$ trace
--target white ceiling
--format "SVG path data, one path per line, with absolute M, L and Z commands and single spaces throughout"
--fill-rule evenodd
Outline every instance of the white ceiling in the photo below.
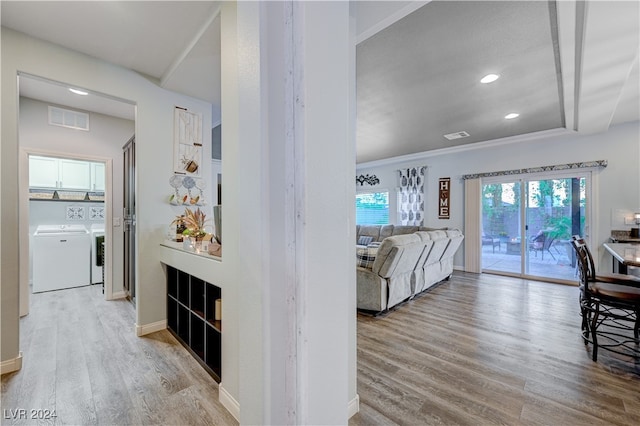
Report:
M 19 87 L 20 95 L 25 97 L 39 100 L 45 102 L 65 106 L 76 109 L 107 115 L 134 121 L 135 116 L 135 105 L 130 101 L 118 99 L 102 94 L 92 93 L 86 96 L 78 95 L 71 92 L 69 88 L 79 89 L 87 92 L 89 90 L 60 82 L 54 82 L 37 77 L 25 74 L 20 74 L 19 79 Z
M 219 117 L 220 107 L 220 22 L 219 15 L 220 3 L 216 1 L 1 1 L 0 6 L 2 25 L 27 34 L 136 71 L 157 82 L 161 87 L 210 102 L 213 106 L 213 114 Z M 21 95 L 76 108 L 122 117 L 123 111 L 130 110 L 128 119 L 133 119 L 133 113 L 131 108 L 114 104 L 113 99 L 103 99 L 95 93 L 88 97 L 68 96 L 67 85 L 46 87 L 46 81 L 41 80 L 34 81 L 23 76 L 20 83 Z
M 572 1 L 553 2 L 539 1 L 352 1 L 351 14 L 355 17 L 357 45 L 357 87 L 358 107 L 357 154 L 359 163 L 458 145 L 564 127 L 584 133 L 604 132 L 611 125 L 640 119 L 640 97 L 638 56 L 640 35 L 639 1 Z M 142 1 L 40 2 L 3 0 L 0 4 L 2 25 L 142 73 L 163 87 L 211 102 L 214 116 L 220 112 L 220 3 L 216 1 Z M 21 94 L 34 98 L 50 96 L 46 101 L 73 106 L 58 96 L 67 95 L 66 86 L 58 86 L 58 95 L 44 89 L 42 80 L 21 79 Z M 497 82 L 482 86 L 477 81 L 489 71 L 502 74 Z M 442 135 L 465 130 L 471 137 L 448 142 Z M 507 122 L 503 116 L 514 110 L 522 116 Z M 97 104 L 75 107 L 79 109 L 108 108 Z

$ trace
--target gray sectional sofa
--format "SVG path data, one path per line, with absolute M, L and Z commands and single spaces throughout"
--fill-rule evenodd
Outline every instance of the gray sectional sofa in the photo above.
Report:
M 464 237 L 458 229 L 439 229 L 411 226 L 380 225 L 382 226 L 357 226 L 357 241 L 364 242 L 360 237 L 373 237 L 368 249 L 358 245 L 360 252 L 369 250 L 372 254 L 368 263 L 359 262 L 357 269 L 357 308 L 366 311 L 379 312 L 384 311 L 416 295 L 449 277 L 453 271 L 453 258 Z

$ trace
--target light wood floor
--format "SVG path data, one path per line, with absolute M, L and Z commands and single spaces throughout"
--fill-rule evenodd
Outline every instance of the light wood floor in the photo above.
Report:
M 381 318 L 358 316 L 358 390 L 362 411 L 351 419 L 350 425 L 391 425 L 459 424 L 474 425 L 504 424 L 583 425 L 640 425 L 640 360 L 628 361 L 599 350 L 598 363 L 591 362 L 590 351 L 581 341 L 577 288 L 497 276 L 456 273 L 451 280 Z
M 358 315 L 358 390 L 362 410 L 349 421 L 351 426 L 401 424 L 405 425 L 454 424 L 481 425 L 499 424 L 590 425 L 605 424 L 640 425 L 640 362 L 627 362 L 602 351 L 596 364 L 580 339 L 577 302 L 578 288 L 496 276 L 455 273 L 452 280 L 380 318 Z M 218 404 L 217 385 L 166 330 L 141 338 L 135 337 L 133 308 L 126 301 L 104 302 L 97 286 L 34 295 L 32 313 L 21 320 L 21 347 L 25 349 L 22 371 L 2 376 L 2 409 L 56 409 L 56 424 L 128 424 L 233 425 L 238 423 Z M 3 418 L 2 424 L 34 424 L 32 420 L 17 422 Z
M 129 425 L 155 424 L 162 425 L 236 425 L 236 421 L 218 402 L 217 385 L 183 347 L 165 330 L 140 338 L 135 336 L 135 317 L 133 306 L 125 300 L 105 302 L 99 286 L 91 286 L 32 295 L 31 313 L 20 320 L 21 346 L 23 353 L 23 367 L 21 371 L 2 376 L 2 424 Z M 37 422 L 29 418 L 31 409 L 55 410 L 57 417 L 48 421 Z M 13 421 L 10 410 L 26 409 L 27 419 Z

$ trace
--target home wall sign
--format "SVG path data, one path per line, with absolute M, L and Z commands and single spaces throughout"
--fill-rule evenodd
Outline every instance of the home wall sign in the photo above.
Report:
M 439 192 L 438 215 L 439 219 L 450 219 L 450 178 L 448 177 L 446 178 L 439 178 Z
M 176 106 L 174 114 L 174 172 L 185 175 L 199 176 L 202 162 L 202 114 L 191 112 L 184 108 Z

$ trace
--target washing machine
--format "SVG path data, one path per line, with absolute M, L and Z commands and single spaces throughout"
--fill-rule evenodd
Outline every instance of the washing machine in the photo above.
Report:
M 90 285 L 91 249 L 91 242 L 89 232 L 84 225 L 39 225 L 33 236 L 33 293 Z
M 101 246 L 104 241 L 105 230 L 103 222 L 98 224 L 92 224 L 90 228 L 91 246 L 91 284 L 98 284 L 103 282 L 103 273 L 104 259 L 101 250 Z

